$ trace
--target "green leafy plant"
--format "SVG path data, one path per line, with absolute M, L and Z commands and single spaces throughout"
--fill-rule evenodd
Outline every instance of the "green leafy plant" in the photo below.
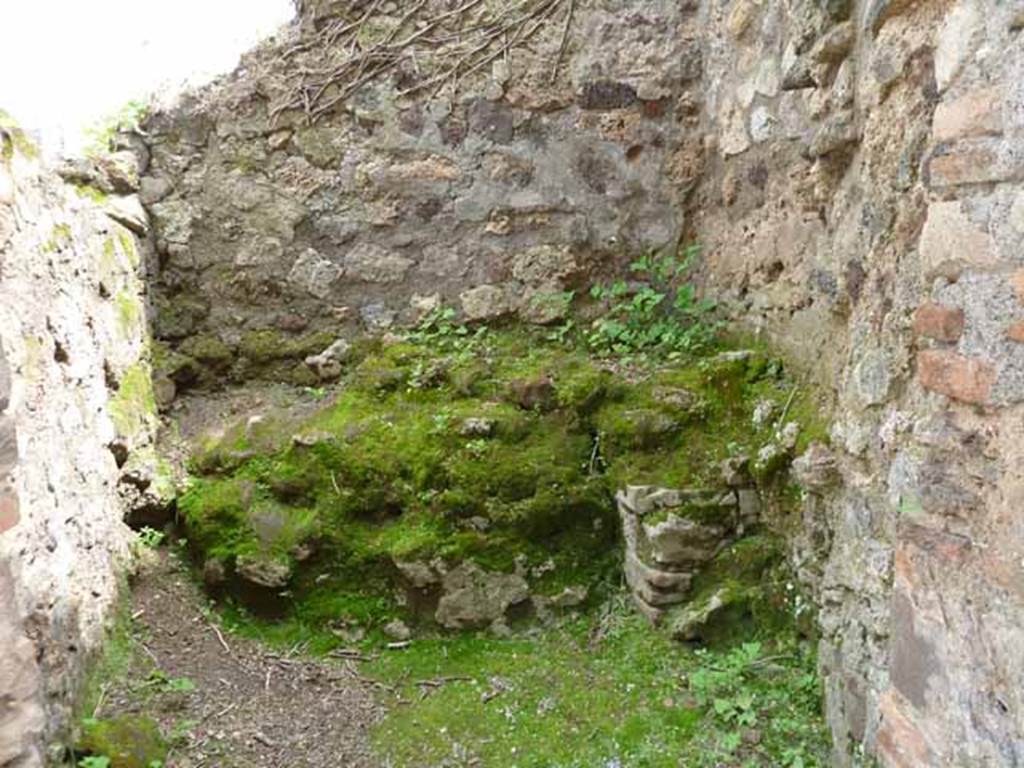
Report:
M 441 306 L 428 313 L 419 323 L 414 330 L 407 335 L 408 340 L 420 343 L 470 336 L 471 331 L 467 326 L 456 322 L 457 313 L 454 308 Z
M 327 390 L 323 387 L 304 387 L 303 392 L 315 401 L 322 401 L 327 395 Z
M 699 300 L 692 283 L 680 282 L 699 251 L 698 246 L 688 246 L 680 255 L 649 253 L 629 265 L 634 281 L 620 280 L 608 285 L 595 285 L 591 290 L 592 297 L 609 305 L 606 313 L 595 321 L 585 339 L 591 349 L 600 354 L 621 356 L 654 355 L 671 359 L 701 350 L 713 341 L 718 325 L 709 319 L 715 304 L 708 300 Z
M 144 685 L 154 687 L 161 691 L 176 693 L 190 693 L 196 690 L 197 686 L 193 680 L 187 677 L 172 678 L 161 670 L 157 669 L 150 673 Z
M 89 756 L 81 758 L 78 762 L 78 768 L 111 768 L 111 762 L 109 758 L 105 756 Z
M 166 534 L 161 531 L 155 529 L 147 526 L 138 531 L 137 535 L 139 544 L 146 549 L 158 549 L 166 539 Z
M 109 152 L 113 138 L 120 131 L 136 128 L 144 119 L 149 109 L 148 104 L 140 100 L 130 100 L 117 111 L 99 120 L 93 125 L 86 128 L 83 132 L 87 140 L 86 153 L 93 156 L 100 155 Z

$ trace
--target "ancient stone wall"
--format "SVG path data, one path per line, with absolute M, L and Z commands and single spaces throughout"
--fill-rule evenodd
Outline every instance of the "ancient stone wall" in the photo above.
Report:
M 642 2 L 577 2 L 563 56 L 560 18 L 449 92 L 401 98 L 400 92 L 434 69 L 395 71 L 355 91 L 311 124 L 294 80 L 292 56 L 311 66 L 310 35 L 330 34 L 344 3 L 305 2 L 302 21 L 287 37 L 254 54 L 235 76 L 149 122 L 154 163 L 141 192 L 155 219 L 160 253 L 157 332 L 171 346 L 163 388 L 271 373 L 295 381 L 315 381 L 316 371 L 300 361 L 342 336 L 411 321 L 443 300 L 474 320 L 516 313 L 537 322 L 557 320 L 565 311 L 564 292 L 621 266 L 628 255 L 691 235 L 703 244 L 702 285 L 742 322 L 768 336 L 806 369 L 807 385 L 827 391 L 835 405 L 831 453 L 819 448 L 796 465 L 805 478 L 804 524 L 792 544 L 792 558 L 819 605 L 822 665 L 839 765 L 865 750 L 896 766 L 1012 765 L 1024 762 L 1024 692 L 1022 563 L 1020 402 L 1024 399 L 1024 280 L 1021 276 L 1022 204 L 1022 16 L 1015 4 L 985 0 L 727 0 Z
M 299 358 L 299 367 L 274 373 L 302 381 L 314 376 L 300 358 L 322 351 L 336 334 L 351 335 L 411 322 L 443 303 L 476 320 L 516 314 L 532 322 L 554 322 L 566 316 L 570 290 L 586 285 L 588 276 L 613 271 L 650 247 L 675 247 L 682 230 L 683 192 L 694 179 L 696 156 L 685 138 L 691 117 L 687 92 L 701 72 L 694 10 L 674 0 L 626 4 L 612 0 L 592 3 L 546 3 L 551 12 L 520 44 L 461 79 L 458 89 L 427 87 L 414 98 L 400 93 L 430 83 L 429 73 L 453 60 L 444 37 L 463 34 L 472 41 L 474 21 L 507 16 L 507 4 L 484 4 L 434 29 L 432 20 L 451 15 L 451 3 L 429 2 L 411 28 L 439 39 L 405 54 L 404 65 L 366 85 L 332 112 L 306 114 L 301 101 L 319 91 L 293 76 L 297 70 L 324 70 L 338 63 L 316 33 L 333 30 L 354 11 L 347 4 L 308 3 L 302 21 L 281 40 L 251 54 L 237 74 L 147 121 L 154 160 L 141 191 L 152 214 L 163 264 L 157 289 L 156 335 L 181 353 L 171 358 L 167 373 L 180 385 L 199 379 L 247 378 L 265 371 L 268 356 Z M 374 21 L 386 29 L 403 18 L 395 7 Z
M 42 766 L 45 743 L 66 727 L 88 658 L 101 640 L 129 562 L 130 531 L 123 522 L 126 501 L 141 499 L 141 488 L 149 482 L 155 414 L 150 384 L 140 251 L 135 234 L 145 232 L 145 219 L 137 200 L 83 188 L 79 192 L 40 166 L 33 147 L 7 120 L 0 121 L 0 650 L 0 766 Z
M 731 1 L 702 4 L 707 90 L 703 106 L 709 169 L 692 202 L 696 230 L 706 247 L 706 287 L 734 307 L 738 318 L 762 330 L 806 365 L 809 381 L 833 389 L 836 402 L 833 444 L 843 480 L 838 491 L 809 493 L 805 530 L 794 551 L 818 597 L 829 714 L 838 750 L 843 756 L 861 744 L 888 766 L 1016 765 L 1024 761 L 1020 646 L 1024 638 L 1021 561 L 1019 403 L 1024 398 L 1021 283 L 1021 83 L 1023 17 L 1015 4 L 981 1 L 816 3 Z

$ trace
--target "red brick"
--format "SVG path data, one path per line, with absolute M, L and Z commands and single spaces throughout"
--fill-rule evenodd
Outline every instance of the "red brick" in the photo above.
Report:
M 20 515 L 18 501 L 17 497 L 13 493 L 0 491 L 0 534 L 4 533 L 17 525 L 20 520 Z
M 962 310 L 934 303 L 926 303 L 917 309 L 914 315 L 913 327 L 916 334 L 933 339 L 950 342 L 956 341 L 962 335 L 964 328 L 964 315 Z
M 1006 332 L 1007 338 L 1016 342 L 1024 343 L 1024 321 L 1018 321 L 1009 326 Z
M 990 364 L 982 360 L 968 358 L 947 350 L 925 350 L 918 353 L 917 361 L 917 376 L 922 386 L 930 390 L 964 402 L 982 404 L 988 401 L 989 394 L 996 378 L 995 370 Z

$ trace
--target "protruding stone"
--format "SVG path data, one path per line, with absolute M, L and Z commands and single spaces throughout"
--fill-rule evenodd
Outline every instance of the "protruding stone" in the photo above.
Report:
M 288 275 L 289 282 L 306 291 L 311 295 L 324 300 L 329 297 L 333 287 L 341 276 L 343 271 L 341 267 L 320 255 L 316 250 L 308 248 L 295 261 Z
M 683 602 L 692 582 L 691 572 L 675 572 L 659 570 L 646 565 L 633 552 L 627 552 L 624 563 L 624 573 L 627 584 L 636 596 L 650 606 L 662 607 Z
M 811 53 L 811 58 L 818 63 L 835 63 L 845 58 L 850 52 L 855 41 L 855 31 L 852 21 L 846 21 L 837 25 L 827 32 L 813 47 Z
M 280 589 L 287 585 L 291 577 L 291 569 L 287 563 L 257 555 L 241 555 L 236 562 L 236 570 L 239 576 L 255 585 L 273 589 Z
M 832 451 L 822 443 L 814 442 L 809 446 L 807 450 L 793 461 L 791 469 L 794 480 L 805 490 L 815 492 L 820 492 L 832 486 L 838 481 L 839 477 L 836 459 Z
M 136 195 L 121 197 L 111 197 L 107 202 L 104 211 L 110 218 L 126 227 L 140 237 L 147 236 L 149 229 L 149 221 L 148 216 L 139 199 Z
M 966 137 L 988 135 L 1001 133 L 1003 129 L 1002 118 L 1003 94 L 1001 89 L 992 87 L 972 91 L 958 98 L 944 100 L 938 104 L 935 111 L 932 132 L 934 140 L 938 142 L 950 141 Z
M 720 526 L 706 526 L 670 513 L 665 521 L 653 524 L 644 524 L 642 528 L 649 544 L 655 561 L 661 564 L 682 565 L 704 563 L 713 557 L 727 532 Z
M 329 381 L 337 379 L 340 375 L 351 348 L 349 342 L 344 339 L 338 339 L 319 354 L 305 358 L 305 364 L 313 370 L 321 381 Z
M 416 561 L 394 561 L 395 566 L 401 574 L 414 588 L 421 589 L 437 585 L 441 583 L 441 575 L 430 564 Z
M 529 587 L 520 575 L 488 572 L 471 562 L 465 562 L 444 576 L 442 596 L 439 601 L 435 617 L 436 621 L 446 628 L 455 629 L 482 628 L 503 617 L 510 607 L 521 603 L 529 598 Z
M 510 303 L 504 289 L 496 285 L 482 285 L 462 292 L 459 296 L 464 316 L 470 321 L 478 321 L 495 319 L 509 314 L 511 310 Z

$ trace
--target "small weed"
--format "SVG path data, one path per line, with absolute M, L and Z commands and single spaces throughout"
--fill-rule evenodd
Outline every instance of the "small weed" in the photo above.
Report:
M 679 282 L 699 251 L 695 245 L 685 249 L 680 256 L 650 253 L 632 263 L 629 267 L 636 280 L 630 282 L 620 280 L 608 285 L 595 285 L 591 290 L 591 297 L 607 303 L 608 309 L 604 316 L 595 321 L 585 340 L 597 354 L 626 357 L 649 355 L 671 359 L 698 352 L 711 344 L 719 327 L 709 319 L 715 304 L 709 300 L 697 300 L 694 285 Z
M 304 387 L 302 391 L 308 396 L 315 401 L 322 401 L 327 395 L 327 390 L 323 387 Z
M 159 548 L 164 542 L 167 535 L 163 532 L 147 526 L 142 528 L 137 534 L 138 542 L 143 548 L 153 550 Z
M 101 155 L 110 151 L 111 143 L 114 137 L 119 131 L 135 129 L 145 117 L 149 108 L 147 104 L 138 100 L 130 100 L 116 112 L 101 119 L 92 126 L 87 128 L 84 132 L 88 142 L 86 153 L 92 156 Z
M 90 756 L 81 758 L 78 762 L 78 768 L 111 768 L 111 762 L 109 758 L 105 756 Z
M 197 687 L 194 681 L 187 677 L 173 678 L 169 677 L 161 670 L 158 669 L 151 672 L 144 685 L 149 687 L 153 687 L 162 692 L 179 693 L 190 693 L 196 690 Z
M 406 340 L 412 343 L 425 345 L 435 349 L 460 353 L 467 353 L 486 338 L 489 330 L 486 326 L 480 326 L 474 329 L 465 324 L 456 322 L 457 311 L 450 307 L 439 307 L 424 317 L 414 330 L 405 335 Z

